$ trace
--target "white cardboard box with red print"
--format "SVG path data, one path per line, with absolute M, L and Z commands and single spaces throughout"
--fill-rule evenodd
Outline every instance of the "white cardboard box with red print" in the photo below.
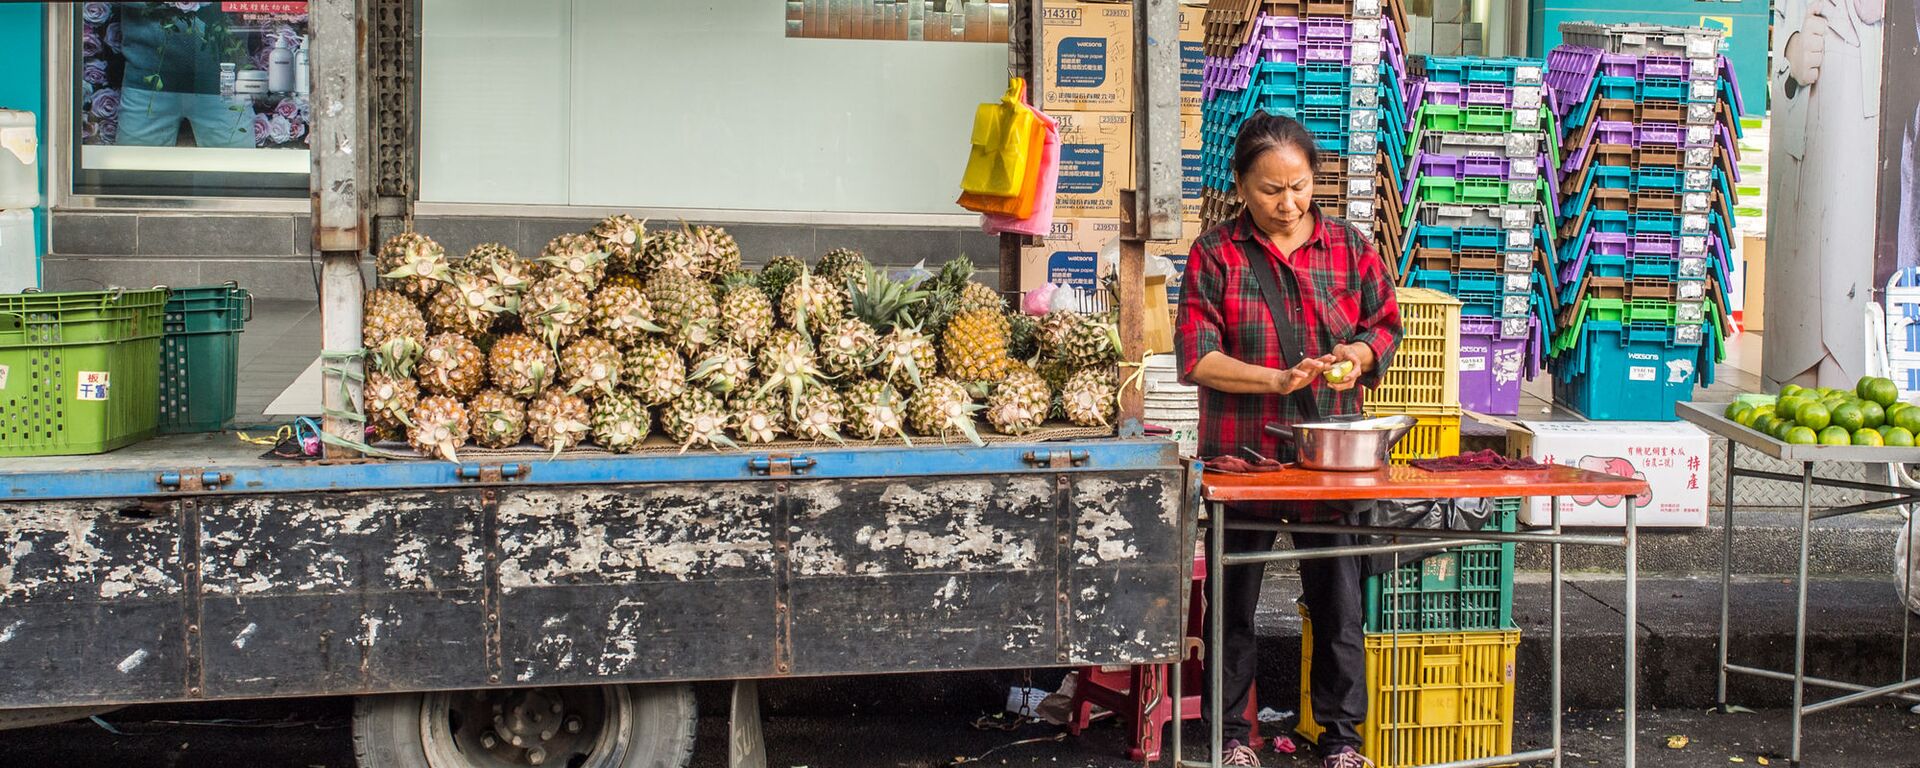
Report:
M 1525 421 L 1509 432 L 1509 449 L 1514 455 L 1611 474 L 1646 479 L 1652 496 L 1636 501 L 1637 521 L 1641 527 L 1701 527 L 1707 524 L 1709 499 L 1709 435 L 1690 424 L 1650 422 L 1557 422 Z M 1562 525 L 1621 527 L 1625 526 L 1625 499 L 1604 497 L 1562 497 L 1560 504 Z M 1551 524 L 1550 498 L 1534 497 L 1522 511 L 1521 523 L 1543 527 Z

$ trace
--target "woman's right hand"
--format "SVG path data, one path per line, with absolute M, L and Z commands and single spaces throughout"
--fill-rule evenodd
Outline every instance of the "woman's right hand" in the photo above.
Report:
M 1292 368 L 1276 371 L 1275 394 L 1288 395 L 1308 386 L 1329 368 L 1328 360 L 1321 358 L 1307 358 L 1302 360 Z

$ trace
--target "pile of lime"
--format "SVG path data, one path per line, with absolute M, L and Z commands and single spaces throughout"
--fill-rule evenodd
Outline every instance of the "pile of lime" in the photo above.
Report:
M 1914 447 L 1916 434 L 1920 434 L 1920 407 L 1900 401 L 1898 388 L 1891 379 L 1865 376 L 1851 392 L 1827 388 L 1809 389 L 1794 385 L 1784 386 L 1773 403 L 1752 404 L 1743 402 L 1730 403 L 1724 414 L 1729 419 L 1790 444 Z

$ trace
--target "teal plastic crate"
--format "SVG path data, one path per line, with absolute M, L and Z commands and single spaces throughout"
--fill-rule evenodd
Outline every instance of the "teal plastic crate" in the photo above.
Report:
M 1506 630 L 1516 628 L 1511 615 L 1516 552 L 1512 543 L 1469 545 L 1432 554 L 1422 560 L 1367 578 L 1364 595 L 1367 633 L 1405 633 Z M 1486 531 L 1513 532 L 1523 499 L 1517 498 L 1493 498 L 1493 518 Z
M 153 436 L 158 422 L 160 351 L 166 290 L 160 289 L 129 291 L 116 289 L 107 291 L 0 295 L 0 457 L 89 454 L 106 452 Z
M 232 282 L 225 285 L 174 289 L 170 292 L 166 306 L 159 399 L 159 431 L 165 433 L 211 432 L 224 430 L 232 421 L 237 407 L 237 378 L 239 335 L 250 316 L 251 296 Z

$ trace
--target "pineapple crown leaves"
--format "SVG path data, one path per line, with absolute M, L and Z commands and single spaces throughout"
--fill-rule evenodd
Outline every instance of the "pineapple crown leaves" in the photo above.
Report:
M 909 319 L 909 309 L 926 301 L 932 293 L 919 288 L 920 281 L 912 279 L 900 281 L 892 279 L 884 269 L 868 265 L 862 278 L 851 278 L 848 285 L 852 314 L 880 332 L 887 332 Z
M 373 349 L 372 353 L 376 369 L 391 376 L 404 378 L 412 375 L 415 364 L 424 351 L 419 340 L 403 335 L 394 335 Z
M 974 446 L 985 446 L 984 440 L 980 436 L 974 415 L 985 409 L 983 405 L 971 402 L 963 403 L 956 403 L 948 406 L 945 416 L 946 428 L 961 431 Z
M 912 440 L 905 428 L 904 413 L 906 405 L 905 401 L 894 388 L 883 384 L 881 388 L 879 399 L 875 405 L 892 412 L 894 416 L 890 427 L 908 447 L 912 447 Z M 881 435 L 876 432 L 875 443 L 881 439 Z
M 560 434 L 585 434 L 591 430 L 591 425 L 572 418 L 565 418 L 554 421 L 553 431 Z M 548 460 L 557 460 L 564 451 L 571 446 L 566 440 L 556 439 Z M 576 444 L 580 441 L 575 439 L 572 443 Z

